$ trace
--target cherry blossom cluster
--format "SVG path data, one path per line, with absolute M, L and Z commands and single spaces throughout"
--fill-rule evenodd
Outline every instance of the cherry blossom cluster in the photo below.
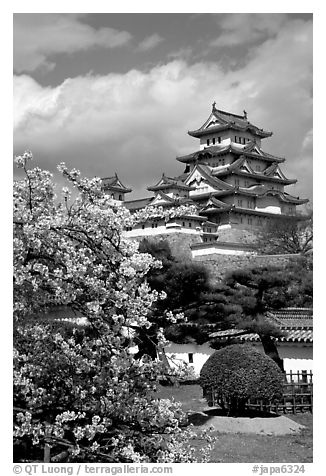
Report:
M 165 298 L 165 294 L 151 290 L 146 281 L 148 270 L 162 265 L 150 255 L 138 252 L 138 244 L 124 237 L 124 228 L 160 212 L 167 219 L 180 214 L 190 213 L 190 209 L 168 210 L 151 209 L 132 216 L 124 207 L 119 207 L 103 192 L 100 179 L 83 178 L 78 170 L 70 170 L 62 163 L 58 168 L 69 183 L 59 194 L 51 174 L 38 168 L 29 169 L 28 164 L 33 158 L 29 151 L 15 159 L 16 164 L 24 170 L 25 176 L 14 184 L 14 398 L 15 419 L 14 428 L 15 447 L 28 449 L 29 459 L 40 460 L 45 443 L 51 446 L 52 461 L 143 462 L 192 462 L 197 460 L 188 443 L 196 434 L 186 424 L 186 417 L 178 404 L 169 400 L 159 400 L 156 395 L 156 384 L 168 370 L 159 354 L 165 342 L 163 329 L 159 331 L 157 348 L 158 358 L 154 360 L 145 355 L 137 360 L 134 351 L 140 332 L 146 333 L 151 324 L 149 315 L 154 302 Z M 81 326 L 69 318 L 55 318 L 57 309 L 64 313 L 71 309 L 76 316 L 85 320 L 86 325 Z M 206 461 L 210 445 L 206 445 L 200 460 Z M 172 321 L 184 318 L 171 313 L 166 317 Z M 79 193 L 72 193 L 71 186 Z

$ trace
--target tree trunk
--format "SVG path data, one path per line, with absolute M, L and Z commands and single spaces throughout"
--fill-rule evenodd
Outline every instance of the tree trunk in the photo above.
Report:
M 230 398 L 228 415 L 236 417 L 237 416 L 243 416 L 245 413 L 245 411 L 247 399 L 242 399 L 235 397 Z
M 280 357 L 277 348 L 275 341 L 269 336 L 267 335 L 259 335 L 260 338 L 264 349 L 265 354 L 272 358 L 278 366 L 283 373 L 284 373 L 284 368 L 283 361 Z

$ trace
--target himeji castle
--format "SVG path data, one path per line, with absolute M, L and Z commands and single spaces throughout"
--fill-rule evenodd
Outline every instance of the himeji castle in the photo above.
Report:
M 104 180 L 104 185 L 108 193 L 118 199 L 132 212 L 148 206 L 177 207 L 181 205 L 194 205 L 196 213 L 175 218 L 167 222 L 160 218 L 141 224 L 126 233 L 131 237 L 137 237 L 176 233 L 196 236 L 195 245 L 211 244 L 245 242 L 250 233 L 254 234 L 271 220 L 287 217 L 294 218 L 297 214 L 297 206 L 307 203 L 309 199 L 301 199 L 286 192 L 286 186 L 296 183 L 296 179 L 286 177 L 281 168 L 286 159 L 263 151 L 262 141 L 271 136 L 272 132 L 260 128 L 250 122 L 246 110 L 240 115 L 217 109 L 214 101 L 209 117 L 199 129 L 188 131 L 189 135 L 199 140 L 196 150 L 190 154 L 176 158 L 184 166 L 179 176 L 162 175 L 155 184 L 148 187 L 148 191 L 153 193 L 152 197 L 135 200 L 125 200 L 125 193 L 132 191 L 121 184 L 117 176 Z

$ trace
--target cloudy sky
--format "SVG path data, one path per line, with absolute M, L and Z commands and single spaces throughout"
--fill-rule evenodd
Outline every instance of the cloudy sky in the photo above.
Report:
M 282 170 L 290 178 L 297 178 L 299 183 L 287 189 L 291 193 L 312 199 L 312 14 L 241 13 L 117 14 L 113 13 L 87 14 L 22 13 L 14 15 L 14 153 L 18 154 L 27 149 L 33 150 L 36 165 L 54 171 L 57 163 L 64 161 L 71 167 L 77 167 L 87 176 L 109 176 L 117 172 L 123 183 L 134 190 L 129 199 L 150 195 L 145 188 L 156 183 L 163 172 L 171 176 L 183 172 L 183 167 L 174 157 L 198 150 L 198 140 L 187 135 L 188 130 L 198 128 L 208 117 L 214 99 L 218 107 L 240 115 L 245 108 L 251 123 L 275 133 L 263 142 L 263 150 L 287 158 Z

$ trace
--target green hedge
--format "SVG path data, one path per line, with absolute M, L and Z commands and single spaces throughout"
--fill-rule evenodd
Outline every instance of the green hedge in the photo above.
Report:
M 223 400 L 235 402 L 236 401 L 244 402 L 252 397 L 267 399 L 280 398 L 282 395 L 282 387 L 283 375 L 276 363 L 269 357 L 256 350 L 248 344 L 234 344 L 217 351 L 209 357 L 201 369 L 199 383 L 203 389 L 205 394 L 210 391 L 216 392 Z

